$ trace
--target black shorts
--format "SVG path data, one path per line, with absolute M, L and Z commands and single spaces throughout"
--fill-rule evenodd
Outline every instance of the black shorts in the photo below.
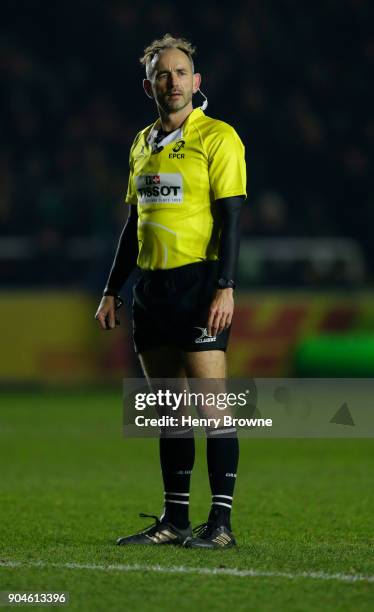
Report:
M 167 270 L 140 271 L 140 276 L 134 286 L 133 317 L 133 328 L 135 349 L 138 354 L 148 349 L 164 346 L 173 346 L 190 352 L 213 350 L 219 350 L 226 351 L 230 331 L 230 327 L 216 336 L 209 336 L 206 330 L 209 308 L 217 287 L 218 261 L 205 261 Z

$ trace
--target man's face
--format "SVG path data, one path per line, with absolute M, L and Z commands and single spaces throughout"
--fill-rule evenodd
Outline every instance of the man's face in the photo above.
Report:
M 197 75 L 193 75 L 191 62 L 186 54 L 182 51 L 178 49 L 166 49 L 158 54 L 151 62 L 151 74 L 150 82 L 153 95 L 157 104 L 164 113 L 169 114 L 179 111 L 191 103 L 193 91 L 198 88 L 195 83 Z

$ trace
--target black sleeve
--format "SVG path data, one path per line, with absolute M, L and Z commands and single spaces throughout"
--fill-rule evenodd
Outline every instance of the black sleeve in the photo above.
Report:
M 218 255 L 219 259 L 218 278 L 223 278 L 227 280 L 231 280 L 235 282 L 240 243 L 240 220 L 243 202 L 245 201 L 245 195 L 225 198 L 216 201 L 216 207 L 221 229 L 221 235 Z
M 114 259 L 104 291 L 104 295 L 117 295 L 120 291 L 123 285 L 136 265 L 138 253 L 137 224 L 138 220 L 137 207 L 131 204 L 129 215 L 126 223 L 122 231 Z

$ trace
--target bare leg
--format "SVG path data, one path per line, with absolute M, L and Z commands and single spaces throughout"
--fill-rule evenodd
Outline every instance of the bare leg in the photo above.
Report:
M 165 346 L 145 351 L 139 356 L 142 368 L 145 375 L 148 380 L 151 378 L 185 378 L 186 374 L 183 358 L 183 352 L 175 347 Z
M 211 351 L 191 352 L 184 352 L 184 360 L 187 376 L 193 378 L 201 378 L 224 379 L 226 378 L 226 356 L 224 351 L 216 350 Z
M 211 351 L 191 352 L 185 353 L 185 362 L 186 372 L 189 378 L 198 379 L 190 382 L 190 388 L 197 393 L 210 394 L 226 393 L 226 356 L 224 351 L 216 350 Z M 213 405 L 204 405 L 204 403 L 199 403 L 197 407 L 200 416 L 210 418 L 221 418 L 224 414 L 228 414 L 228 410 L 223 411 L 219 410 Z

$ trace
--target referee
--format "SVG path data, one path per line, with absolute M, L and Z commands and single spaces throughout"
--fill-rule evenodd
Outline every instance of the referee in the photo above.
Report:
M 246 196 L 246 172 L 243 145 L 235 130 L 228 124 L 205 115 L 206 99 L 202 107 L 193 108 L 192 96 L 200 90 L 201 75 L 194 72 L 193 54 L 195 50 L 188 41 L 167 34 L 147 47 L 141 60 L 147 74 L 143 82 L 145 93 L 155 101 L 160 118 L 137 134 L 130 151 L 130 169 L 126 203 L 129 207 L 129 215 L 122 233 L 96 318 L 103 329 L 115 329 L 115 314 L 119 291 L 134 268 L 139 267 L 140 276 L 134 288 L 133 317 L 134 345 L 147 379 L 226 379 L 226 352 L 234 308 L 235 273 L 239 247 L 239 228 L 241 208 Z M 207 460 L 212 500 L 207 522 L 191 530 L 189 515 L 190 478 L 194 463 L 195 449 L 192 429 L 161 430 L 159 443 L 161 468 L 164 486 L 164 511 L 152 526 L 136 534 L 119 538 L 117 544 L 175 544 L 198 548 L 221 548 L 235 545 L 230 519 L 239 453 L 237 433 L 223 429 L 207 430 Z

